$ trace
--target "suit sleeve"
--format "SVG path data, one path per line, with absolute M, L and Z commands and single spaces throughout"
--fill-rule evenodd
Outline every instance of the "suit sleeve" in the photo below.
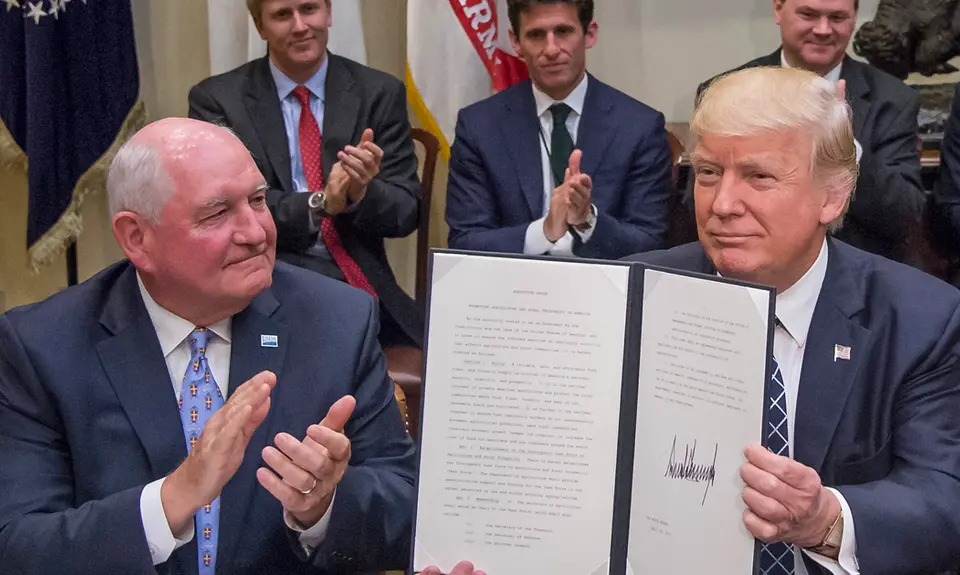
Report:
M 958 85 L 953 101 L 951 112 L 946 124 L 940 151 L 940 161 L 939 178 L 934 190 L 932 216 L 934 229 L 940 241 L 944 243 L 945 247 L 955 252 L 960 252 L 960 85 Z
M 523 253 L 526 233 L 529 223 L 504 228 L 500 224 L 501 219 L 494 195 L 493 185 L 486 166 L 478 148 L 477 139 L 473 132 L 470 120 L 461 112 L 458 117 L 454 142 L 451 150 L 446 205 L 446 220 L 449 227 L 448 244 L 450 248 L 475 251 L 515 253 Z
M 960 310 L 955 310 L 943 327 L 943 334 L 911 376 L 901 386 L 890 441 L 893 463 L 891 471 L 884 479 L 862 484 L 837 487 L 851 509 L 855 525 L 857 550 L 860 572 L 883 575 L 910 573 L 939 573 L 960 565 L 960 472 L 960 427 L 956 422 L 960 409 Z
M 317 238 L 318 228 L 311 224 L 312 218 L 308 204 L 309 194 L 271 188 L 266 193 L 267 203 L 277 227 L 277 250 L 283 252 L 300 253 L 314 244 Z M 223 106 L 206 86 L 202 83 L 192 87 L 188 95 L 189 110 L 187 114 L 190 118 L 209 122 L 234 130 L 234 126 Z
M 663 248 L 668 225 L 672 176 L 672 162 L 664 117 L 659 113 L 653 127 L 639 142 L 632 156 L 623 194 L 621 213 L 617 218 L 599 211 L 597 217 L 596 228 L 589 242 L 582 242 L 574 238 L 574 252 L 577 256 L 591 258 L 618 258 L 631 254 Z
M 860 142 L 863 148 L 855 196 L 850 206 L 847 217 L 881 237 L 890 245 L 905 246 L 909 237 L 919 222 L 925 199 L 922 189 L 920 160 L 917 148 L 917 119 L 919 112 L 919 97 L 914 94 L 898 112 L 891 110 L 892 119 L 887 125 L 876 125 L 874 142 Z
M 74 480 L 70 452 L 54 403 L 45 390 L 8 318 L 0 315 L 0 463 L 0 563 L 5 573 L 155 573 L 141 518 L 140 501 L 143 485 L 129 488 L 99 500 L 89 501 L 75 508 Z
M 384 97 L 383 103 L 373 110 L 372 128 L 374 132 L 374 141 L 384 152 L 379 174 L 369 184 L 365 196 L 354 211 L 337 216 L 359 229 L 366 235 L 382 238 L 406 237 L 418 228 L 422 199 L 420 183 L 417 174 L 418 162 L 411 134 L 411 129 L 407 113 L 406 97 L 403 84 L 396 82 Z
M 368 327 L 360 352 L 354 395 L 358 403 L 345 431 L 351 441 L 352 456 L 347 469 L 337 488 L 328 532 L 323 541 L 310 557 L 305 556 L 299 544 L 293 545 L 297 554 L 326 573 L 352 573 L 370 570 L 403 569 L 407 567 L 414 506 L 415 446 L 405 430 L 394 396 L 394 385 L 387 375 L 385 360 L 377 339 L 379 329 L 376 305 L 371 300 Z

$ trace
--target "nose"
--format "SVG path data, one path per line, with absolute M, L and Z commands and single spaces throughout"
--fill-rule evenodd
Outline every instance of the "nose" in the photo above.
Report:
M 237 217 L 234 233 L 234 243 L 240 245 L 259 246 L 266 242 L 267 234 L 258 214 L 250 205 L 246 205 L 241 208 Z
M 723 176 L 715 188 L 715 194 L 711 206 L 711 210 L 713 214 L 722 219 L 743 215 L 744 211 L 744 206 L 741 195 L 740 186 L 744 185 L 736 175 L 727 172 Z
M 305 31 L 308 28 L 303 18 L 299 12 L 295 11 L 293 17 L 294 31 L 299 32 Z
M 823 17 L 818 18 L 814 27 L 813 32 L 818 35 L 829 35 L 832 33 L 832 29 L 830 25 L 829 18 L 825 16 L 821 16 Z
M 544 50 L 545 55 L 552 58 L 558 56 L 560 52 L 560 49 L 556 41 L 556 35 L 552 32 L 548 32 L 547 36 L 546 43 Z

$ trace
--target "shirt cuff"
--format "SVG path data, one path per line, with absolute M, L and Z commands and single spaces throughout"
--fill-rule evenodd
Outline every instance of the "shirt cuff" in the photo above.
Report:
M 856 547 L 855 528 L 851 509 L 843 496 L 836 489 L 828 488 L 837 498 L 843 511 L 843 530 L 839 555 L 837 560 L 817 554 L 806 549 L 803 551 L 815 561 L 834 575 L 859 575 L 859 565 L 856 553 Z
M 552 246 L 548 253 L 555 256 L 573 256 L 573 248 L 574 244 L 573 237 L 568 230 L 553 246 Z
M 161 487 L 166 478 L 162 478 L 145 486 L 140 496 L 140 509 L 142 522 L 151 557 L 154 565 L 158 565 L 167 561 L 173 552 L 193 539 L 195 531 L 194 522 L 190 522 L 183 539 L 176 539 L 172 533 L 163 509 L 161 497 Z
M 530 223 L 527 228 L 524 242 L 523 253 L 526 255 L 542 255 L 547 253 L 554 247 L 554 243 L 549 241 L 546 237 L 543 231 L 544 217 Z
M 301 546 L 306 554 L 309 555 L 322 543 L 328 531 L 336 495 L 336 489 L 331 498 L 330 504 L 327 510 L 320 520 L 310 528 L 304 529 L 288 510 L 284 509 L 283 514 L 283 518 L 284 522 L 289 529 L 299 534 L 298 539 Z

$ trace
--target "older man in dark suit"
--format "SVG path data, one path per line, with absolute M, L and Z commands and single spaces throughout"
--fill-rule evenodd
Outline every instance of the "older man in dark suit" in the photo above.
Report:
M 27 574 L 165 573 L 170 575 L 342 573 L 403 567 L 408 556 L 414 495 L 414 446 L 404 429 L 377 338 L 377 307 L 368 295 L 345 284 L 280 262 L 274 266 L 276 229 L 265 202 L 266 183 L 243 144 L 224 129 L 191 119 L 165 119 L 144 128 L 117 152 L 108 181 L 114 235 L 129 258 L 42 302 L 0 315 L 0 572 Z
M 854 132 L 861 151 L 858 184 L 843 226 L 835 231 L 834 236 L 852 245 L 897 261 L 905 260 L 909 238 L 919 222 L 925 200 L 920 176 L 921 170 L 917 145 L 919 102 L 919 94 L 899 80 L 874 67 L 858 62 L 845 54 L 856 23 L 858 0 L 773 0 L 775 20 L 781 31 L 782 47 L 769 55 L 751 61 L 736 69 L 762 66 L 797 67 L 812 71 L 836 84 L 845 85 L 846 98 L 852 107 Z M 698 87 L 698 97 L 709 81 Z
M 417 228 L 421 199 L 416 158 L 407 115 L 404 86 L 396 78 L 327 52 L 328 30 L 332 23 L 331 0 L 247 0 L 248 9 L 268 48 L 269 55 L 195 85 L 189 93 L 190 117 L 229 126 L 250 150 L 271 188 L 267 198 L 278 229 L 277 258 L 354 285 L 378 297 L 382 313 L 380 343 L 422 346 L 423 320 L 413 300 L 399 287 L 385 255 L 384 238 L 405 237 Z
M 695 182 L 694 195 L 699 242 L 631 258 L 648 263 L 773 286 L 777 291 L 774 360 L 778 368 L 768 387 L 768 433 L 776 452 L 748 445 L 741 473 L 746 529 L 763 542 L 759 572 L 768 575 L 937 573 L 960 565 L 960 388 L 960 292 L 923 272 L 854 248 L 827 235 L 843 220 L 858 172 L 849 108 L 830 82 L 808 71 L 754 67 L 715 81 L 705 93 L 690 127 L 698 139 L 692 158 Z

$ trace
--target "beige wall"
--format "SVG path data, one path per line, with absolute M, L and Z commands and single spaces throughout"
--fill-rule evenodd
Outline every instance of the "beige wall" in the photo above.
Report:
M 665 113 L 668 121 L 688 121 L 697 84 L 707 78 L 775 48 L 779 42 L 778 30 L 772 22 L 772 0 L 725 0 L 716 3 L 699 0 L 597 0 L 597 17 L 601 31 L 598 43 L 588 56 L 589 68 L 595 75 Z M 191 85 L 208 75 L 207 14 L 204 2 L 193 0 L 133 0 L 142 82 L 141 93 L 151 119 L 187 113 L 186 95 Z M 27 272 L 25 248 L 26 177 L 0 167 L 0 309 L 41 299 L 66 285 L 65 264 L 62 257 L 36 275 Z M 369 64 L 399 77 L 404 77 L 406 0 L 361 0 Z M 103 197 L 90 197 L 83 211 L 85 229 L 79 244 L 79 266 L 82 280 L 121 256 L 111 236 Z M 413 291 L 415 260 L 415 236 L 388 242 L 388 254 L 402 287 Z M 445 246 L 446 233 L 443 218 L 446 167 L 440 165 L 431 215 L 431 245 Z M 860 22 L 872 19 L 878 0 L 861 1 Z

